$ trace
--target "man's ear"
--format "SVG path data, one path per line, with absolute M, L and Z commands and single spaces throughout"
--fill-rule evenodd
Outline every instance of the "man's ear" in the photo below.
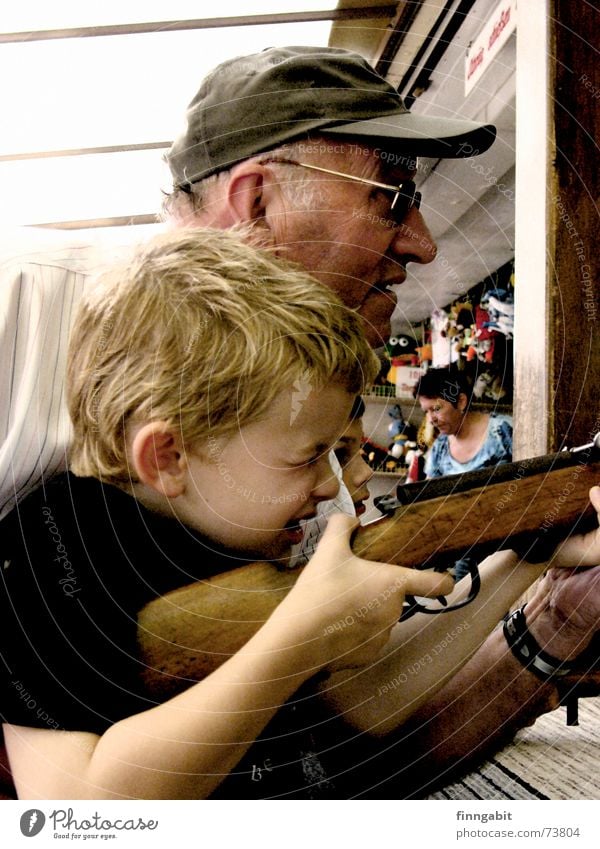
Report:
M 131 450 L 131 459 L 140 482 L 168 498 L 175 498 L 185 491 L 185 473 L 186 465 L 179 432 L 167 423 L 158 421 L 145 424 L 134 434 Z
M 266 217 L 267 205 L 272 199 L 276 186 L 269 177 L 269 170 L 263 165 L 254 161 L 248 161 L 242 163 L 232 170 L 227 192 L 227 202 L 232 216 L 236 223 L 264 222 Z

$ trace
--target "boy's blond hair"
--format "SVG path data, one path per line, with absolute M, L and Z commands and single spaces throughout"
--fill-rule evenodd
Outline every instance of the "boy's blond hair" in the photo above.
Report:
M 125 433 L 128 424 L 164 420 L 177 426 L 188 448 L 203 439 L 231 435 L 241 427 L 266 415 L 277 394 L 296 385 L 298 398 L 333 381 L 352 393 L 359 393 L 374 379 L 379 363 L 364 337 L 360 317 L 343 306 L 332 292 L 299 269 L 276 259 L 271 252 L 246 245 L 238 233 L 192 228 L 153 239 L 130 260 L 107 271 L 84 298 L 71 336 L 67 375 L 68 406 L 75 432 L 69 462 L 74 473 L 116 483 L 130 480 Z

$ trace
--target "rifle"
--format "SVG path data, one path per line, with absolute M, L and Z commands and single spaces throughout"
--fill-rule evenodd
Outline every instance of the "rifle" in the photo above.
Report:
M 387 499 L 382 508 L 388 514 L 357 529 L 352 542 L 353 553 L 362 558 L 416 568 L 445 568 L 465 552 L 480 558 L 496 550 L 516 549 L 528 560 L 544 560 L 559 541 L 573 532 L 582 533 L 593 527 L 597 517 L 588 500 L 589 489 L 600 481 L 600 433 L 592 443 L 575 449 L 505 464 L 455 476 L 397 487 L 396 499 Z M 145 687 L 156 698 L 166 699 L 209 674 L 251 638 L 293 586 L 301 569 L 285 569 L 267 561 L 244 565 L 174 591 L 149 603 L 138 615 L 138 639 Z M 533 556 L 541 547 L 542 557 Z

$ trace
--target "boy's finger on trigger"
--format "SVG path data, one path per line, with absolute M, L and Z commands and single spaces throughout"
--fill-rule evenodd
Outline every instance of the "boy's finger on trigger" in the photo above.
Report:
M 323 536 L 348 535 L 356 529 L 360 523 L 357 517 L 338 512 L 329 517 L 327 521 L 327 526 Z
M 451 574 L 447 572 L 445 573 L 402 568 L 403 576 L 403 590 L 406 594 L 421 595 L 427 597 L 434 597 L 442 595 L 447 595 L 453 591 L 454 587 L 454 580 Z
M 589 494 L 590 500 L 594 508 L 598 511 L 600 511 L 600 486 L 596 485 L 591 488 Z

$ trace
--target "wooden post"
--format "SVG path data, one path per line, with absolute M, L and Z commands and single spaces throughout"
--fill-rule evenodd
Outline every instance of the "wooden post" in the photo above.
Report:
M 550 207 L 554 252 L 550 294 L 552 339 L 550 371 L 550 387 L 553 411 L 552 426 L 554 444 L 550 448 L 560 448 L 563 441 L 571 445 L 589 441 L 592 434 L 600 430 L 600 262 L 599 255 L 600 215 L 600 47 L 600 7 L 598 2 L 568 2 L 553 0 L 551 36 L 551 95 L 555 144 L 555 154 L 551 176 L 552 195 Z
M 515 458 L 531 456 L 586 442 L 600 429 L 600 326 L 598 237 L 599 225 L 600 172 L 598 147 L 600 138 L 600 13 L 597 2 L 562 2 L 558 0 L 537 0 L 519 5 L 517 37 L 516 263 L 515 368 Z

